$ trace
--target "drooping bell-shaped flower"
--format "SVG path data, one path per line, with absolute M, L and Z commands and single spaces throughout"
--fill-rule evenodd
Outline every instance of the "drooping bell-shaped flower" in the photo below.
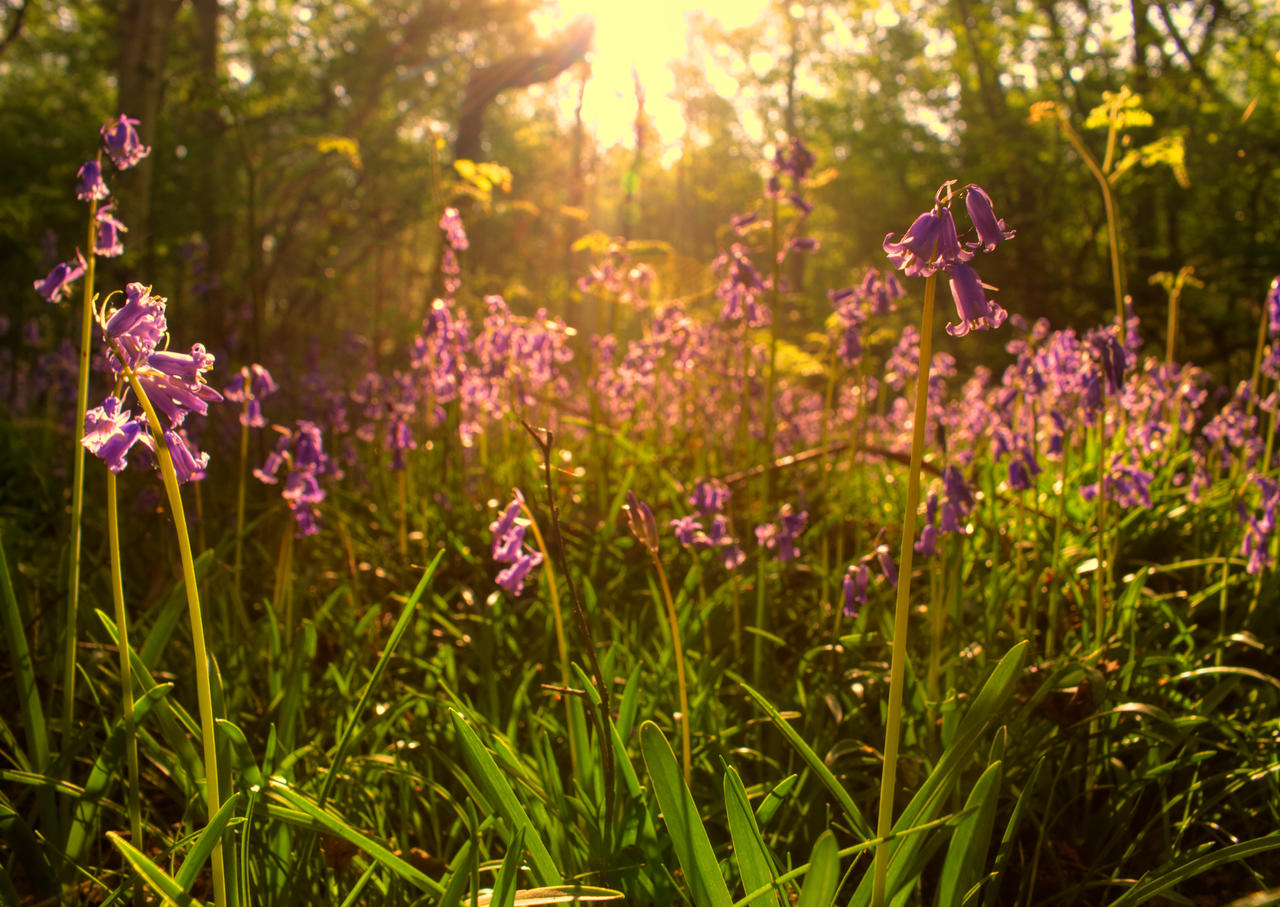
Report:
M 965 202 L 970 218 L 978 235 L 978 242 L 972 242 L 968 244 L 971 249 L 992 252 L 1001 241 L 1012 239 L 1015 235 L 1015 231 L 1007 228 L 1004 220 L 996 218 L 992 202 L 986 191 L 976 185 L 971 185 L 966 189 Z
M 81 277 L 85 273 L 86 264 L 82 255 L 77 249 L 76 258 L 72 261 L 57 263 L 45 278 L 33 282 L 34 289 L 50 303 L 54 303 L 70 293 L 70 284 Z
M 150 154 L 150 147 L 142 145 L 136 129 L 139 121 L 121 114 L 118 119 L 108 121 L 102 126 L 101 131 L 105 149 L 111 157 L 117 169 L 124 170 L 133 166 Z
M 97 229 L 94 250 L 94 254 L 103 257 L 118 257 L 124 253 L 124 247 L 119 234 L 127 231 L 125 225 L 112 215 L 111 211 L 113 204 L 107 204 L 97 210 L 95 218 Z
M 986 330 L 1000 327 L 1007 318 L 1007 311 L 987 298 L 985 289 L 978 274 L 967 264 L 957 263 L 948 268 L 950 288 L 960 321 L 955 324 L 947 323 L 946 332 L 954 337 L 963 337 L 973 330 Z
M 135 443 L 146 434 L 145 416 L 136 417 L 128 410 L 121 407 L 120 400 L 114 396 L 108 396 L 100 406 L 88 411 L 86 415 L 82 443 L 87 450 L 104 461 L 112 473 L 119 473 L 127 467 L 126 455 Z
M 76 192 L 77 198 L 82 201 L 100 200 L 106 198 L 109 194 L 109 190 L 102 178 L 100 163 L 96 160 L 85 162 L 76 174 L 80 181 Z

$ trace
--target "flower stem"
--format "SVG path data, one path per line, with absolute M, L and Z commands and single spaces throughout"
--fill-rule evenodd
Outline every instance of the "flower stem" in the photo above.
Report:
M 133 715 L 132 675 L 127 614 L 124 601 L 118 516 L 117 476 L 114 472 L 107 471 L 107 521 L 112 595 L 119 642 L 121 699 L 124 726 L 127 768 L 127 808 L 130 824 L 130 843 L 139 850 L 145 852 L 143 844 L 139 783 L 139 762 Z M 142 888 L 135 891 L 137 904 L 143 903 Z
M 937 277 L 935 272 L 926 279 L 920 337 L 916 396 L 906 504 L 904 512 L 898 574 L 887 721 L 876 836 L 884 840 L 891 831 L 901 720 L 910 602 L 910 584 L 916 523 L 926 426 L 934 307 Z M 883 841 L 875 848 L 873 876 L 872 907 L 882 907 L 885 903 L 890 842 Z
M 521 508 L 530 525 L 538 549 L 542 556 L 542 567 L 546 575 L 546 584 L 551 605 L 559 659 L 560 663 L 561 683 L 567 690 L 571 684 L 571 676 L 563 618 L 557 585 L 551 557 L 537 523 L 526 503 L 522 502 Z M 572 733 L 568 735 L 572 768 L 577 771 L 579 759 Z M 566 692 L 565 699 L 567 714 L 571 701 L 570 696 Z
M 669 584 L 664 568 L 656 550 L 650 549 L 650 556 L 658 575 L 670 629 L 676 669 L 680 709 L 680 719 L 683 775 L 686 785 L 691 785 L 692 773 L 691 750 L 690 715 L 687 691 L 685 665 L 679 625 Z
M 118 359 L 122 364 L 132 389 L 144 411 L 155 442 L 156 456 L 176 530 L 191 627 L 205 772 L 207 813 L 211 819 L 221 807 L 216 742 L 209 667 L 209 653 L 205 639 L 203 618 L 194 566 L 194 561 L 178 479 L 161 423 L 136 374 L 127 364 L 118 347 L 112 344 Z M 215 846 L 211 856 L 215 905 L 225 907 L 228 897 L 222 841 Z
M 82 443 L 87 408 L 94 306 L 95 254 L 97 199 L 91 199 L 89 203 L 87 244 L 90 253 L 87 259 L 84 280 L 81 343 L 79 356 L 77 410 L 74 431 L 74 458 L 71 525 L 70 529 L 67 610 L 64 624 L 63 701 L 62 717 L 63 753 L 70 753 L 73 728 L 76 671 L 78 611 L 79 603 L 85 449 Z

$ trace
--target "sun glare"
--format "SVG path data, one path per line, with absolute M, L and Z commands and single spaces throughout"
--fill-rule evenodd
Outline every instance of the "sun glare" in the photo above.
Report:
M 556 31 L 578 14 L 589 14 L 595 21 L 595 40 L 591 60 L 591 75 L 583 99 L 583 117 L 603 144 L 633 146 L 636 105 L 634 70 L 644 91 L 645 112 L 664 145 L 678 142 L 685 128 L 679 105 L 669 97 L 675 86 L 669 63 L 685 56 L 689 13 L 698 9 L 731 29 L 754 23 L 765 10 L 768 0 L 718 0 L 693 6 L 680 0 L 650 0 L 640 3 L 611 0 L 561 0 L 535 21 L 539 31 L 544 36 Z

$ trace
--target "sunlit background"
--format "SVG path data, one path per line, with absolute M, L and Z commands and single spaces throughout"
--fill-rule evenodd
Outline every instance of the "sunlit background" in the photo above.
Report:
M 604 145 L 633 144 L 636 100 L 634 71 L 644 89 L 645 112 L 663 145 L 679 141 L 685 129 L 680 105 L 668 96 L 676 88 L 670 64 L 693 53 L 695 62 L 704 66 L 712 86 L 725 97 L 732 97 L 738 87 L 733 77 L 689 45 L 689 21 L 696 10 L 720 22 L 725 29 L 735 29 L 754 24 L 769 6 L 769 0 L 714 0 L 694 7 L 681 0 L 651 0 L 647 2 L 615 2 L 611 0 L 563 0 L 535 19 L 535 26 L 544 37 L 562 28 L 577 15 L 590 15 L 595 23 L 594 49 L 590 56 L 591 76 L 583 97 L 583 118 Z M 759 65 L 769 66 L 769 61 L 759 60 Z M 567 103 L 576 104 L 576 97 Z

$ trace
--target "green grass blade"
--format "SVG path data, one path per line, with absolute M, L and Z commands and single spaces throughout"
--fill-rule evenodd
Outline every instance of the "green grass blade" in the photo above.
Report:
M 938 889 L 938 907 L 960 907 L 968 890 L 981 877 L 983 862 L 988 850 L 994 822 L 1003 769 L 1001 762 L 995 762 L 988 767 L 973 788 L 964 807 L 974 810 L 961 820 L 953 833 L 943 866 Z
M 462 899 L 466 892 L 473 873 L 476 857 L 473 849 L 472 840 L 468 838 L 450 862 L 450 875 L 444 892 L 437 907 L 461 907 Z
M 155 892 L 159 894 L 165 903 L 177 907 L 188 907 L 202 904 L 184 891 L 177 881 L 142 853 L 114 832 L 108 832 L 107 836 L 120 851 L 124 858 Z
M 1147 902 L 1178 884 L 1227 863 L 1248 858 L 1272 850 L 1280 849 L 1280 833 L 1274 833 L 1218 849 L 1183 863 L 1159 875 L 1142 878 L 1122 896 L 1111 903 L 1109 907 L 1133 907 Z
M 200 871 L 208 860 L 219 841 L 238 804 L 240 794 L 234 793 L 228 797 L 197 838 L 174 878 L 184 892 L 189 893 Z
M 656 724 L 647 720 L 640 728 L 641 749 L 661 812 L 696 907 L 730 907 L 732 900 L 707 834 L 669 744 Z
M 1000 845 L 992 865 L 993 878 L 987 888 L 983 903 L 984 907 L 995 907 L 1000 888 L 1001 875 L 1011 856 L 1024 811 L 1031 800 L 1031 796 L 1035 789 L 1046 758 L 1042 756 L 1036 763 L 1026 784 L 1019 796 L 1004 831 Z
M 360 725 L 360 717 L 369 698 L 412 620 L 419 602 L 432 580 L 445 552 L 441 549 L 427 567 L 418 585 L 407 601 L 347 723 L 338 742 L 331 765 L 323 783 L 318 800 L 318 805 L 323 806 L 342 767 L 351 741 L 354 729 Z
M 20 866 L 30 886 L 29 892 L 52 902 L 56 901 L 59 889 L 57 878 L 46 856 L 45 848 L 25 821 L 3 801 L 8 797 L 0 800 L 0 837 L 8 846 L 15 868 Z M 0 876 L 6 876 L 6 872 L 0 871 Z
M 950 743 L 935 767 L 894 824 L 893 831 L 897 833 L 932 820 L 942 809 L 983 736 L 1003 713 L 1004 706 L 1021 676 L 1022 663 L 1030 644 L 1024 641 L 1014 646 L 998 663 L 956 729 Z M 886 890 L 891 898 L 904 886 L 914 882 L 912 876 L 921 864 L 919 857 L 926 848 L 937 844 L 932 835 L 912 835 L 891 844 L 889 875 Z M 871 903 L 872 873 L 868 870 L 859 886 L 851 903 L 857 907 Z
M 363 851 L 386 868 L 423 891 L 437 897 L 445 890 L 433 879 L 414 867 L 368 836 L 353 827 L 343 819 L 325 809 L 321 809 L 277 779 L 272 779 L 271 791 L 294 810 L 305 815 L 326 832 L 347 841 Z
M 860 842 L 874 837 L 870 826 L 861 812 L 848 793 L 827 767 L 825 763 L 766 698 L 739 678 L 738 684 L 756 703 L 794 748 L 817 778 L 831 793 L 849 821 Z
M 839 856 L 838 847 L 833 833 L 829 829 L 821 835 L 816 843 L 812 853 L 809 870 L 800 892 L 797 907 L 828 907 L 832 904 L 839 881 Z
M 730 765 L 724 775 L 724 794 L 728 824 L 744 892 L 750 892 L 772 884 L 775 878 L 773 864 L 751 808 L 745 788 L 737 771 Z M 770 896 L 758 899 L 757 903 L 778 905 L 780 901 L 776 892 Z
M 519 828 L 514 834 L 495 880 L 490 899 L 491 907 L 512 907 L 516 897 L 519 872 L 524 852 L 523 844 L 524 830 Z
M 127 730 L 123 717 L 116 721 L 102 750 L 92 768 L 76 810 L 65 848 L 67 859 L 72 863 L 79 863 L 97 820 L 100 802 L 108 787 L 119 776 L 118 767 L 124 755 Z M 172 689 L 173 685 L 168 683 L 151 688 L 135 702 L 132 715 L 133 727 L 139 727 L 154 705 Z
M 28 648 L 21 615 L 13 588 L 1 537 L 0 538 L 0 616 L 14 674 L 30 759 L 35 771 L 42 773 L 46 771 L 49 762 L 48 737 L 44 714 L 37 688 L 33 661 Z
M 762 800 L 756 808 L 755 813 L 756 822 L 760 825 L 768 825 L 777 811 L 794 790 L 799 782 L 799 775 L 794 773 L 777 783 Z
M 509 827 L 508 844 L 515 831 L 521 830 L 524 834 L 535 878 L 540 885 L 548 886 L 560 884 L 562 879 L 545 845 L 533 827 L 528 815 L 493 758 L 459 712 L 451 710 L 452 721 L 463 749 L 463 754 L 471 773 L 471 777 L 491 808 L 504 819 Z

